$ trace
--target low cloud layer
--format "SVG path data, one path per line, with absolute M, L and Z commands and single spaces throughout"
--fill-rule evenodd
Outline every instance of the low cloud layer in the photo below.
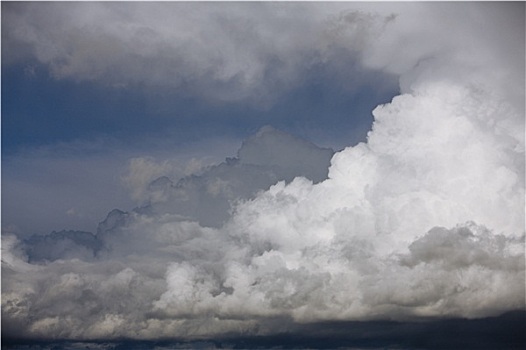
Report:
M 341 15 L 334 30 L 339 35 L 356 36 L 362 65 L 400 75 L 402 94 L 373 111 L 375 120 L 366 142 L 335 153 L 267 127 L 244 143 L 236 157 L 177 181 L 165 174 L 144 187 L 145 179 L 165 168 L 152 168 L 152 173 L 139 172 L 128 179 L 142 189 L 139 196 L 149 202 L 132 211 L 113 210 L 94 235 L 78 232 L 58 232 L 24 241 L 6 231 L 2 236 L 2 303 L 3 333 L 12 337 L 29 337 L 86 339 L 187 337 L 212 336 L 225 333 L 267 335 L 286 329 L 288 324 L 339 320 L 414 319 L 424 317 L 486 317 L 525 307 L 524 208 L 524 111 L 519 102 L 514 68 L 524 69 L 519 47 L 525 40 L 515 40 L 517 25 L 524 27 L 524 5 L 459 5 L 472 19 L 470 28 L 457 14 L 449 20 L 459 31 L 450 45 L 444 41 L 449 28 L 436 26 L 456 10 L 455 6 L 414 4 L 380 10 Z M 388 53 L 405 41 L 403 53 Z M 58 74 L 68 68 L 70 64 L 56 67 Z M 499 39 L 503 33 L 511 34 L 504 43 Z M 522 8 L 522 18 L 514 12 Z

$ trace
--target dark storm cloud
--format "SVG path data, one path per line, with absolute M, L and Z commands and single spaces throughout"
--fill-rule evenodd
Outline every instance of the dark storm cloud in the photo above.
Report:
M 123 350 L 128 349 L 138 350 L 147 349 L 256 349 L 268 349 L 272 348 L 287 349 L 329 349 L 342 348 L 359 350 L 366 349 L 372 350 L 387 349 L 451 349 L 455 348 L 472 349 L 493 349 L 500 348 L 521 350 L 526 340 L 522 331 L 526 320 L 524 312 L 510 312 L 501 316 L 475 320 L 455 319 L 415 322 L 376 321 L 368 322 L 327 322 L 304 325 L 296 325 L 276 335 L 262 336 L 225 336 L 213 339 L 206 339 L 193 341 L 175 340 L 103 342 L 89 342 L 5 339 L 2 344 L 8 349 L 17 349 L 23 347 L 39 349 L 43 347 L 53 347 L 53 349 L 74 349 L 79 348 Z

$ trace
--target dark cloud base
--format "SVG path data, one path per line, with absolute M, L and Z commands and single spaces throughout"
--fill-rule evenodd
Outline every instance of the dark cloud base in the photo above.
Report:
M 14 339 L 2 334 L 2 349 L 110 349 L 114 350 L 129 349 L 276 349 L 333 349 L 337 348 L 352 349 L 515 349 L 524 349 L 526 345 L 526 335 L 524 331 L 526 324 L 526 311 L 518 310 L 505 313 L 499 316 L 480 319 L 454 319 L 414 322 L 375 321 L 363 322 L 327 322 L 302 325 L 291 325 L 288 332 L 267 336 L 245 336 L 237 334 L 226 335 L 221 338 L 186 341 L 178 339 L 171 339 L 152 341 L 139 341 L 133 340 L 107 341 L 103 340 L 86 342 L 63 340 L 44 341 L 40 340 Z

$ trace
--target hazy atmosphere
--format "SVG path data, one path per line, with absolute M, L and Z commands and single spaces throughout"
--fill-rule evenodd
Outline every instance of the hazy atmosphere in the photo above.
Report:
M 248 347 L 445 348 L 457 345 L 436 343 L 436 334 L 468 334 L 472 343 L 520 349 L 526 340 L 516 333 L 525 327 L 525 4 L 521 2 L 368 3 L 353 2 L 2 2 L 2 340 L 14 347 L 26 341 L 85 341 L 95 348 L 112 348 L 100 341 L 128 341 L 127 349 L 142 341 L 196 342 L 191 347 Z M 218 346 L 217 339 L 231 341 Z

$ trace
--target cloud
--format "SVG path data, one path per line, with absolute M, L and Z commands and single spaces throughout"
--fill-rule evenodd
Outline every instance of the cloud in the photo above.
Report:
M 8 232 L 16 232 L 25 238 L 33 234 L 46 234 L 52 231 L 69 230 L 94 231 L 101 220 L 114 208 L 127 208 L 145 204 L 151 194 L 147 189 L 149 182 L 162 175 L 170 176 L 176 181 L 190 173 L 195 173 L 199 168 L 219 163 L 225 155 L 239 147 L 240 141 L 232 138 L 218 137 L 219 138 L 180 145 L 174 145 L 168 140 L 160 140 L 158 145 L 141 145 L 135 148 L 110 139 L 103 139 L 96 141 L 78 141 L 25 149 L 13 154 L 3 155 L 2 192 L 2 230 Z
M 381 69 L 401 76 L 400 82 L 402 93 L 417 90 L 420 83 L 425 84 L 431 80 L 462 79 L 465 85 L 471 84 L 489 90 L 513 104 L 515 108 L 524 113 L 524 86 L 523 79 L 525 67 L 523 58 L 524 48 L 524 5 L 511 3 L 504 6 L 489 4 L 478 6 L 474 4 L 459 4 L 452 6 L 443 3 L 427 4 L 402 5 L 399 10 L 392 10 L 397 16 L 390 22 L 388 30 L 384 30 L 364 51 L 362 62 L 367 66 L 374 69 Z
M 407 257 L 406 262 L 408 266 L 415 266 L 421 263 L 426 263 L 430 264 L 435 263 L 441 264 L 445 269 L 452 270 L 460 269 L 474 265 L 485 267 L 492 270 L 505 269 L 513 269 L 522 270 L 521 259 L 512 259 L 508 261 L 494 258 L 500 255 L 515 254 L 520 257 L 521 240 L 519 240 L 514 243 L 503 235 L 492 235 L 488 230 L 473 223 L 468 223 L 465 227 L 458 227 L 450 231 L 441 227 L 436 227 L 431 230 L 424 236 L 413 242 L 409 247 L 410 254 Z M 515 247 L 516 251 L 504 251 L 511 247 Z
M 53 234 L 43 242 L 55 241 L 51 251 L 37 239 L 2 268 L 10 280 L 4 290 L 5 315 L 26 336 L 78 337 L 91 339 L 121 337 L 139 338 L 211 336 L 227 332 L 271 334 L 293 321 L 302 323 L 329 320 L 365 320 L 387 318 L 401 319 L 437 316 L 484 317 L 523 307 L 524 283 L 524 238 L 520 227 L 510 219 L 522 199 L 518 195 L 514 200 L 502 187 L 487 183 L 485 196 L 499 196 L 511 202 L 501 209 L 502 201 L 494 199 L 476 207 L 469 191 L 455 185 L 449 193 L 445 182 L 452 174 L 437 172 L 442 166 L 455 171 L 462 186 L 469 184 L 480 190 L 472 194 L 476 200 L 486 179 L 483 165 L 491 166 L 495 160 L 506 161 L 485 148 L 477 149 L 488 157 L 474 157 L 476 166 L 467 162 L 464 169 L 450 159 L 446 148 L 434 155 L 423 143 L 421 148 L 410 147 L 406 150 L 432 155 L 430 162 L 410 162 L 416 154 L 397 151 L 391 147 L 375 148 L 369 143 L 346 149 L 333 157 L 327 180 L 316 183 L 300 176 L 288 183 L 282 181 L 254 197 L 236 205 L 231 219 L 223 226 L 203 228 L 196 220 L 181 219 L 177 212 L 112 211 L 99 227 L 96 239 L 102 243 L 96 259 L 86 258 L 84 246 L 69 243 L 69 236 L 80 237 L 82 233 Z M 190 196 L 196 189 L 186 183 L 202 184 L 230 173 L 223 181 L 223 188 L 240 179 L 252 180 L 254 173 L 235 172 L 236 167 L 270 162 L 265 155 L 277 145 L 296 154 L 315 152 L 310 145 L 266 128 L 242 145 L 239 158 L 211 168 L 200 177 L 183 179 L 181 185 Z M 492 216 L 481 216 L 482 220 L 498 226 L 492 230 L 471 222 L 447 228 L 432 226 L 476 216 L 478 210 L 483 213 L 492 212 Z M 48 265 L 30 265 L 23 260 L 41 250 L 48 255 Z M 257 321 L 265 318 L 281 319 L 271 325 Z M 406 105 L 407 119 L 417 115 Z M 436 115 L 441 120 L 452 114 L 447 111 Z M 18 271 L 24 271 L 25 278 L 17 281 Z M 24 323 L 29 312 L 35 321 Z M 253 157 L 243 151 L 244 146 L 253 151 Z M 418 121 L 406 124 L 418 129 Z M 439 135 L 442 128 L 432 127 Z M 166 201 L 175 202 L 177 195 Z M 23 301 L 31 301 L 29 309 Z
M 38 263 L 63 259 L 65 260 L 74 259 L 90 260 L 95 257 L 101 246 L 101 242 L 96 236 L 89 232 L 75 231 L 67 231 L 55 232 L 55 231 L 48 235 L 35 235 L 24 241 L 25 246 L 24 250 L 27 254 L 29 263 Z
M 351 35 L 342 35 L 339 26 L 331 31 L 330 16 L 335 16 L 351 5 L 343 4 L 302 6 L 297 4 L 187 4 L 180 3 L 161 4 L 76 4 L 9 4 L 4 6 L 5 28 L 4 44 L 11 54 L 4 60 L 7 64 L 30 59 L 47 66 L 54 78 L 99 82 L 116 87 L 142 86 L 165 89 L 181 94 L 194 95 L 217 101 L 246 101 L 266 105 L 289 88 L 301 82 L 303 75 L 326 61 L 349 60 L 348 46 L 359 48 L 371 37 L 370 24 L 378 31 L 377 21 L 383 23 L 383 16 L 371 16 L 357 12 L 346 17 L 360 28 L 348 31 Z M 360 70 L 358 69 L 353 79 L 358 80 Z
M 56 78 L 97 81 L 116 86 L 140 85 L 172 87 L 179 93 L 197 94 L 220 100 L 264 100 L 301 80 L 301 76 L 317 65 L 324 64 L 344 67 L 359 75 L 363 68 L 354 70 L 349 63 L 355 57 L 367 67 L 398 75 L 421 76 L 429 74 L 439 77 L 460 74 L 481 83 L 489 83 L 496 90 L 495 82 L 502 79 L 507 83 L 501 86 L 508 97 L 513 96 L 519 106 L 524 90 L 521 80 L 524 64 L 520 58 L 524 50 L 522 4 L 458 4 L 453 7 L 446 4 L 385 4 L 363 3 L 317 4 L 221 4 L 110 4 L 106 3 L 46 4 L 4 4 L 4 45 L 9 49 L 3 60 L 7 63 L 22 61 L 22 57 L 35 59 L 48 67 Z M 412 85 L 403 77 L 401 86 L 406 90 Z M 458 35 L 452 36 L 444 30 L 444 23 Z M 487 69 L 483 77 L 478 73 L 478 69 Z M 430 70 L 421 65 L 434 66 Z M 493 13 L 492 20 L 485 20 Z
M 243 144 L 236 157 L 176 182 L 164 176 L 150 183 L 150 190 L 163 195 L 150 197 L 150 204 L 128 212 L 113 210 L 99 226 L 96 238 L 103 245 L 94 260 L 86 259 L 78 243 L 66 246 L 79 252 L 45 264 L 29 264 L 31 250 L 21 248 L 15 236 L 3 235 L 8 259 L 3 265 L 2 315 L 11 336 L 91 339 L 187 337 L 211 337 L 228 333 L 261 335 L 278 333 L 292 324 L 340 320 L 414 319 L 444 317 L 482 318 L 524 308 L 524 111 L 512 92 L 518 80 L 511 78 L 519 52 L 514 45 L 524 45 L 510 33 L 525 20 L 512 14 L 517 5 L 452 4 L 388 6 L 378 14 L 362 10 L 328 19 L 341 25 L 332 35 L 364 39 L 355 45 L 366 65 L 400 75 L 402 94 L 373 110 L 375 120 L 366 142 L 345 149 L 331 156 L 332 152 L 266 127 Z M 137 162 L 137 174 L 130 177 L 138 187 L 170 168 L 142 161 Z M 253 8 L 241 4 L 236 8 L 248 22 L 275 24 L 266 20 L 266 6 L 256 5 L 261 22 L 242 11 Z M 245 87 L 257 81 L 259 65 L 245 67 L 240 60 Z M 234 29 L 241 37 L 231 39 L 252 54 L 251 35 L 263 35 Z M 473 26 L 489 23 L 480 34 L 457 16 L 448 17 L 459 8 L 468 12 Z M 190 31 L 177 32 L 180 37 L 196 37 L 189 24 L 199 10 L 180 23 Z M 449 43 L 450 28 L 437 25 L 447 18 L 459 32 Z M 510 42 L 493 42 L 509 31 Z M 286 46 L 278 40 L 272 50 L 278 53 Z M 78 236 L 75 232 L 56 240 L 63 242 Z M 224 65 L 226 80 L 235 79 Z M 72 69 L 77 66 L 68 63 L 59 69 Z M 396 16 L 386 15 L 394 9 L 401 10 Z M 498 26 L 508 15 L 511 22 Z M 212 19 L 222 24 L 222 15 Z M 122 19 L 132 15 L 124 11 Z
M 156 196 L 162 196 L 162 191 L 171 181 L 169 178 L 177 179 L 197 173 L 209 164 L 203 159 L 192 158 L 185 164 L 175 159 L 158 162 L 152 157 L 137 157 L 129 160 L 128 171 L 126 175 L 122 178 L 124 184 L 130 191 L 130 197 L 139 203 L 151 201 L 156 202 L 162 201 L 162 199 Z
M 523 307 L 524 285 L 524 239 L 495 235 L 483 227 L 471 223 L 451 229 L 435 229 L 411 244 L 409 254 L 381 256 L 374 249 L 374 238 L 368 241 L 351 237 L 324 244 L 308 244 L 305 248 L 293 251 L 278 247 L 276 238 L 266 246 L 216 229 L 205 229 L 194 223 L 141 219 L 113 229 L 111 233 L 117 236 L 105 242 L 113 250 L 98 261 L 74 260 L 57 260 L 44 265 L 30 265 L 19 260 L 3 265 L 3 276 L 9 280 L 3 291 L 3 318 L 17 327 L 17 332 L 25 336 L 94 339 L 121 337 L 152 339 L 163 337 L 182 337 L 209 336 L 231 332 L 255 334 L 272 334 L 289 323 L 287 316 L 300 323 L 327 320 L 360 320 L 390 318 L 399 319 L 440 315 L 470 317 L 488 316 Z M 261 318 L 283 319 L 271 325 L 259 322 Z M 139 236 L 149 229 L 147 242 Z M 447 242 L 456 242 L 458 246 L 449 250 Z M 17 333 L 9 328 L 6 332 L 11 336 Z
M 237 201 L 250 199 L 259 191 L 266 190 L 279 180 L 290 182 L 297 176 L 304 176 L 315 182 L 319 182 L 327 178 L 329 164 L 334 151 L 330 149 L 317 147 L 313 144 L 267 126 L 259 130 L 256 134 L 244 141 L 235 158 L 227 158 L 226 162 L 204 169 L 199 173 L 184 177 L 177 181 L 172 181 L 168 176 L 162 176 L 149 183 L 147 190 L 150 201 L 138 209 L 140 213 L 152 215 L 176 215 L 181 219 L 198 221 L 201 225 L 219 227 L 229 218 L 233 206 Z M 153 173 L 160 175 L 155 167 L 140 162 L 135 165 L 145 170 L 147 174 Z M 142 186 L 140 191 L 146 191 L 146 187 Z M 149 181 L 154 177 L 148 176 Z

